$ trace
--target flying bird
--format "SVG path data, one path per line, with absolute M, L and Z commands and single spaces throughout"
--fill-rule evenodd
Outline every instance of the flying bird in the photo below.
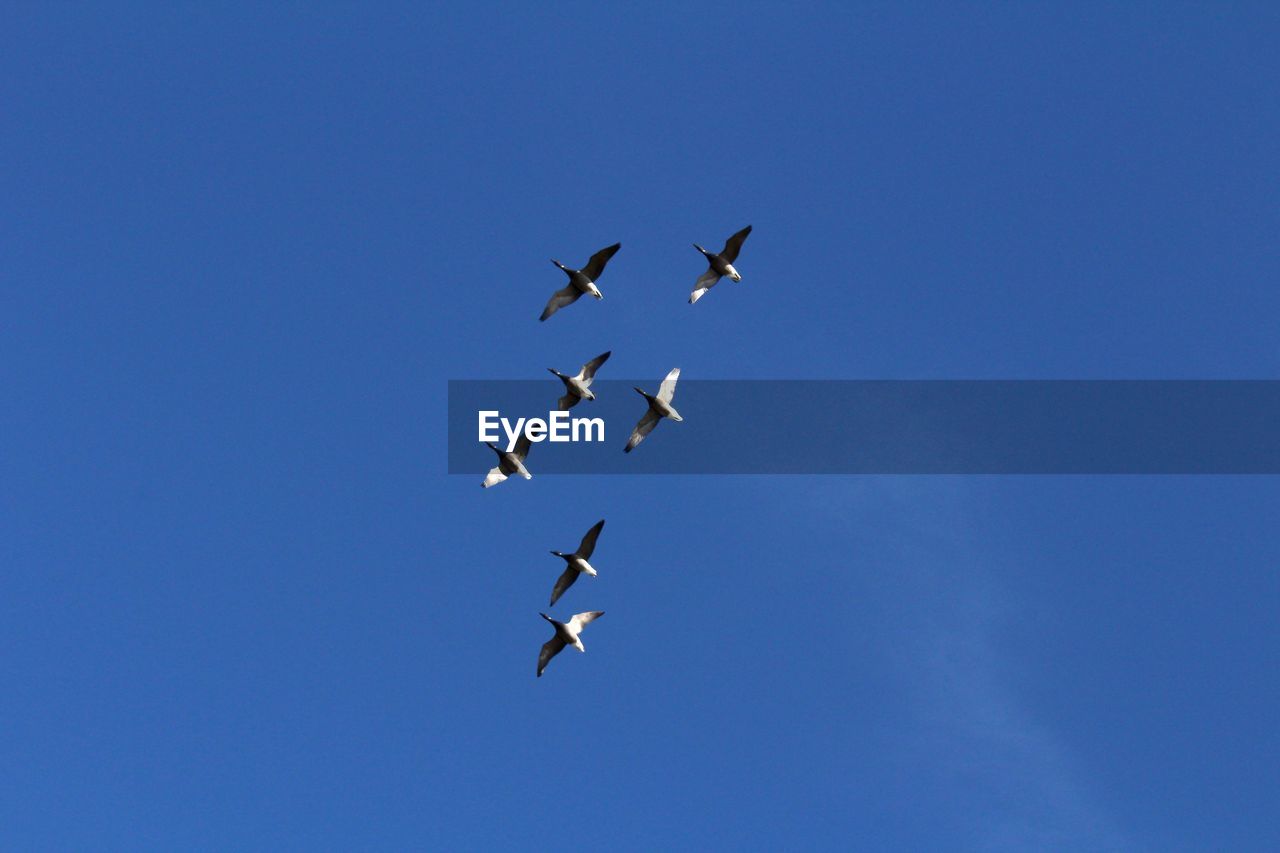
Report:
M 552 262 L 569 276 L 569 283 L 566 287 L 555 292 L 547 304 L 539 320 L 545 321 L 561 308 L 574 302 L 582 295 L 589 294 L 598 300 L 603 298 L 595 282 L 602 273 L 608 261 L 620 248 L 621 243 L 616 243 L 595 253 L 581 270 L 570 269 L 553 258 Z
M 694 304 L 707 292 L 718 283 L 721 278 L 726 276 L 736 282 L 741 281 L 741 276 L 733 265 L 745 240 L 751 231 L 753 226 L 749 225 L 728 238 L 722 251 L 718 254 L 712 253 L 695 243 L 694 247 L 708 260 L 709 268 L 695 281 L 695 287 L 690 296 L 689 303 Z
M 514 447 L 511 451 L 505 451 L 492 443 L 486 442 L 487 446 L 497 454 L 500 463 L 490 470 L 482 483 L 482 487 L 487 488 L 504 481 L 511 475 L 517 473 L 528 481 L 532 476 L 524 465 L 531 443 L 527 435 L 522 433 L 517 440 Z
M 598 368 L 606 362 L 611 355 L 611 350 L 594 358 L 582 366 L 578 374 L 572 377 L 559 372 L 553 368 L 547 369 L 562 381 L 566 388 L 566 394 L 558 399 L 558 409 L 562 411 L 570 409 L 583 399 L 594 400 L 596 396 L 589 389 Z
M 624 451 L 629 453 L 652 431 L 661 418 L 667 418 L 678 422 L 684 419 L 670 404 L 680 372 L 678 367 L 669 372 L 661 384 L 657 396 L 650 395 L 638 387 L 633 388 L 648 401 L 648 409 L 632 432 Z
M 605 614 L 602 610 L 575 614 L 567 623 L 558 621 L 541 612 L 540 615 L 554 626 L 556 632 L 552 639 L 541 647 L 538 662 L 537 677 L 540 677 L 551 659 L 558 654 L 568 645 L 572 646 L 580 652 L 586 652 L 579 635 L 588 623 Z
M 585 534 L 576 553 L 568 554 L 553 550 L 549 552 L 567 561 L 567 567 L 556 582 L 551 594 L 550 605 L 554 605 L 561 596 L 578 578 L 582 573 L 595 577 L 598 573 L 588 562 L 594 550 L 597 539 L 605 523 L 603 518 Z

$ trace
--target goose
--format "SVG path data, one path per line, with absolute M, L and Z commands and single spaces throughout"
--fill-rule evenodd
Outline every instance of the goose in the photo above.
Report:
M 545 643 L 541 648 L 538 661 L 537 677 L 541 677 L 550 660 L 559 653 L 568 645 L 572 646 L 580 652 L 586 652 L 579 635 L 587 624 L 604 615 L 604 611 L 591 611 L 576 614 L 566 623 L 554 619 L 543 613 L 538 614 L 554 626 L 556 632 L 552 639 Z
M 707 292 L 718 283 L 722 277 L 727 276 L 735 282 L 741 281 L 741 276 L 733 265 L 746 238 L 753 228 L 749 225 L 728 238 L 721 253 L 717 255 L 708 251 L 695 243 L 694 247 L 709 261 L 709 268 L 697 280 L 689 299 L 689 304 L 694 304 Z
M 624 451 L 629 453 L 652 431 L 661 418 L 667 418 L 678 422 L 684 419 L 670 404 L 680 372 L 678 367 L 669 372 L 661 384 L 657 396 L 650 395 L 638 387 L 633 388 L 647 400 L 649 408 L 633 430 Z
M 586 574 L 593 577 L 597 576 L 597 571 L 587 562 L 593 552 L 598 537 L 605 523 L 603 518 L 585 534 L 576 553 L 568 554 L 553 550 L 549 552 L 567 561 L 567 568 L 555 583 L 550 600 L 550 605 L 554 606 L 563 593 L 577 580 L 580 574 Z
M 593 254 L 585 267 L 580 270 L 570 269 L 557 260 L 552 259 L 552 263 L 566 273 L 569 278 L 569 285 L 553 294 L 540 317 L 540 321 L 545 321 L 561 308 L 574 302 L 584 294 L 590 294 L 598 300 L 604 298 L 594 282 L 602 273 L 608 261 L 620 248 L 621 243 L 616 243 Z
M 490 470 L 482 483 L 482 487 L 487 488 L 504 481 L 512 474 L 518 474 L 528 481 L 533 477 L 524 465 L 524 461 L 531 445 L 531 441 L 526 434 L 522 433 L 517 440 L 512 451 L 504 451 L 493 443 L 486 442 L 487 446 L 497 454 L 500 463 Z
M 598 368 L 606 362 L 611 355 L 611 351 L 607 351 L 584 364 L 578 374 L 572 377 L 559 372 L 553 368 L 547 368 L 551 373 L 556 376 L 564 383 L 567 393 L 558 400 L 558 409 L 562 411 L 570 409 L 583 399 L 594 400 L 596 396 L 589 389 Z

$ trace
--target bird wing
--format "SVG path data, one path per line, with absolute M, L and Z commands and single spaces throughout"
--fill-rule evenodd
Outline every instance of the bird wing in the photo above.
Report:
M 553 638 L 544 644 L 541 648 L 539 655 L 537 673 L 537 677 L 541 677 L 542 674 L 550 660 L 562 651 L 566 644 L 564 640 L 557 633 Z
M 573 378 L 589 386 L 598 368 L 606 362 L 611 355 L 611 350 L 596 357 L 584 364 L 580 372 Z
M 725 261 L 732 264 L 737 257 L 742 246 L 753 227 L 749 225 L 743 229 L 734 234 L 727 240 L 724 248 L 720 254 Z
M 607 263 L 611 258 L 620 248 L 621 243 L 616 243 L 603 249 L 592 255 L 588 263 L 581 271 L 587 278 L 594 282 L 602 273 Z
M 580 574 L 578 570 L 570 566 L 564 572 L 557 580 L 551 594 L 550 604 L 553 606 L 561 596 L 577 579 Z
M 487 488 L 498 483 L 505 481 L 508 475 L 502 472 L 500 467 L 494 467 L 489 471 L 482 484 L 483 488 Z
M 689 300 L 689 304 L 694 304 L 708 291 L 718 283 L 721 277 L 713 268 L 709 268 L 695 281 L 695 287 L 691 293 Z
M 571 631 L 575 634 L 579 633 L 585 626 L 599 617 L 605 614 L 603 611 L 592 611 L 575 614 L 568 623 Z
M 634 429 L 625 448 L 625 452 L 629 452 L 635 448 L 653 429 L 659 420 L 659 415 L 651 408 L 649 408 Z
M 526 433 L 522 432 L 518 438 L 513 449 L 512 453 L 522 461 L 527 457 L 531 445 L 531 441 Z
M 680 368 L 675 368 L 670 371 L 661 384 L 656 397 L 663 402 L 670 403 L 674 395 L 675 387 L 680 374 Z
M 561 289 L 556 291 L 548 302 L 539 319 L 543 322 L 561 308 L 574 302 L 583 294 L 571 284 Z
M 557 402 L 558 410 L 563 411 L 567 411 L 577 404 L 581 399 L 572 393 L 566 393 L 565 395 L 559 398 Z
M 584 536 L 577 551 L 576 556 L 580 557 L 585 560 L 590 558 L 594 550 L 597 539 L 605 523 L 606 522 L 602 519 L 589 530 Z

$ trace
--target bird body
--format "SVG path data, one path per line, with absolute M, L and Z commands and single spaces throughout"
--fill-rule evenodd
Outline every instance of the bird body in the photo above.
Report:
M 728 261 L 720 254 L 710 252 L 697 244 L 693 244 L 706 258 L 709 263 L 710 270 L 714 271 L 719 277 L 727 277 L 736 282 L 741 282 L 741 276 L 729 261 Z
M 491 469 L 482 483 L 482 487 L 487 488 L 502 482 L 512 475 L 517 474 L 527 480 L 533 477 L 524 464 L 531 442 L 527 435 L 521 434 L 512 450 L 506 452 L 492 443 L 486 442 L 487 446 L 497 454 L 499 460 L 498 465 Z
M 666 418 L 678 422 L 684 420 L 671 404 L 679 374 L 680 368 L 674 368 L 665 378 L 661 384 L 657 395 L 651 395 L 638 387 L 634 389 L 647 399 L 648 408 L 634 429 L 624 450 L 629 453 L 650 433 L 661 419 Z
M 684 420 L 678 412 L 670 403 L 646 392 L 636 386 L 635 390 L 643 396 L 648 402 L 652 410 L 660 417 L 665 417 L 678 422 Z
M 591 401 L 595 400 L 595 393 L 589 390 L 597 370 L 611 355 L 611 350 L 596 357 L 582 366 L 578 374 L 574 376 L 569 376 L 558 371 L 553 368 L 547 368 L 551 373 L 559 378 L 564 383 L 567 393 L 558 400 L 558 408 L 563 411 L 571 408 L 584 399 Z
M 588 561 L 593 554 L 596 542 L 605 522 L 603 518 L 585 534 L 576 553 L 570 554 L 552 550 L 551 553 L 565 560 L 567 566 L 554 585 L 549 604 L 554 606 L 563 593 L 583 574 L 594 577 L 598 574 Z
M 602 295 L 594 281 L 582 271 L 569 268 L 557 260 L 552 259 L 552 263 L 567 274 L 571 285 L 583 295 L 590 295 L 597 299 L 603 299 Z
M 596 283 L 609 259 L 620 249 L 620 243 L 616 243 L 593 254 L 586 265 L 580 270 L 572 269 L 552 258 L 552 263 L 569 276 L 569 284 L 553 294 L 540 317 L 540 321 L 544 321 L 561 308 L 574 302 L 583 295 L 590 295 L 599 300 L 604 298 Z
M 586 625 L 603 615 L 604 611 L 591 611 L 576 614 L 567 622 L 560 622 L 543 613 L 538 614 L 555 627 L 555 633 L 551 639 L 541 647 L 537 670 L 537 677 L 541 677 L 550 660 L 567 646 L 571 646 L 580 652 L 586 652 L 580 636 Z
M 577 572 L 591 576 L 597 576 L 598 572 L 583 558 L 575 554 L 567 554 L 556 551 L 551 551 L 551 553 L 564 559 L 570 568 Z
M 552 368 L 547 369 L 559 378 L 564 384 L 569 395 L 575 398 L 574 403 L 580 400 L 588 400 L 593 401 L 595 397 L 594 393 L 589 390 L 589 385 L 582 382 L 580 378 L 566 375 Z
M 729 277 L 732 281 L 740 282 L 742 277 L 733 265 L 745 240 L 753 228 L 749 225 L 727 239 L 725 246 L 719 254 L 712 253 L 694 242 L 693 246 L 708 260 L 709 268 L 697 279 L 689 300 L 689 304 L 694 304 L 724 277 Z

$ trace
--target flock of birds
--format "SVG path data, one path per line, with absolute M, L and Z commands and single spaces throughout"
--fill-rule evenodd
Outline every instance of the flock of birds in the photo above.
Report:
M 609 261 L 622 247 L 619 242 L 594 253 L 582 269 L 571 269 L 553 258 L 552 263 L 568 275 L 569 283 L 551 296 L 539 319 L 545 321 L 562 308 L 589 294 L 597 300 L 604 299 L 597 282 Z M 634 390 L 646 399 L 647 409 L 632 431 L 624 450 L 629 453 L 645 439 L 663 418 L 678 422 L 684 420 L 672 404 L 680 369 L 675 367 L 663 379 L 656 394 L 650 394 L 637 386 Z M 689 304 L 695 304 L 725 276 L 738 283 L 742 277 L 733 265 L 752 227 L 748 225 L 728 238 L 722 251 L 714 254 L 697 244 L 693 244 L 708 262 L 708 269 L 699 276 L 689 297 Z M 549 662 L 566 647 L 571 646 L 580 652 L 586 651 L 580 636 L 586 625 L 603 615 L 603 611 L 586 611 L 574 615 L 565 623 L 543 613 L 539 615 L 556 629 L 553 637 L 542 646 L 538 658 L 537 677 L 541 677 Z M 601 520 L 588 530 L 575 553 L 550 552 L 565 561 L 566 567 L 555 583 L 550 598 L 552 607 L 583 573 L 595 578 L 597 571 L 588 563 L 605 522 Z M 548 368 L 564 384 L 565 392 L 557 401 L 558 410 L 567 411 L 583 400 L 593 401 L 596 395 L 590 390 L 597 370 L 612 356 L 610 350 L 590 360 L 573 376 Z M 533 478 L 525 463 L 532 442 L 523 432 L 508 451 L 492 443 L 486 444 L 498 456 L 498 464 L 488 472 L 481 486 L 488 488 L 517 474 L 527 480 Z
M 616 243 L 594 253 L 582 269 L 575 270 L 552 258 L 552 263 L 567 274 L 570 283 L 554 293 L 541 314 L 540 321 L 545 321 L 560 309 L 576 301 L 583 295 L 590 295 L 599 300 L 604 298 L 596 283 L 607 263 L 621 249 L 621 243 Z M 725 276 L 739 283 L 742 278 L 733 265 L 753 226 L 748 225 L 728 238 L 721 253 L 712 253 L 696 243 L 692 244 L 708 261 L 709 267 L 697 280 L 688 302 L 693 305 Z
M 588 294 L 599 300 L 604 298 L 597 284 L 608 262 L 622 248 L 619 242 L 593 253 L 584 268 L 575 270 L 554 259 L 552 263 L 567 274 L 570 283 L 554 293 L 541 314 L 540 321 L 545 321 L 561 308 Z M 742 277 L 733 264 L 753 226 L 748 225 L 728 238 L 720 253 L 713 253 L 697 244 L 692 244 L 708 261 L 708 269 L 697 278 L 688 302 L 693 305 L 724 277 L 740 283 Z M 663 418 L 678 422 L 684 419 L 671 404 L 681 369 L 675 367 L 663 379 L 656 394 L 650 394 L 637 386 L 634 390 L 645 398 L 648 407 L 634 428 L 623 451 L 628 453 L 635 449 Z M 595 400 L 595 394 L 589 389 L 597 371 L 612 355 L 610 351 L 597 356 L 584 364 L 577 374 L 570 376 L 552 368 L 547 369 L 565 385 L 565 394 L 557 400 L 558 410 L 567 411 L 583 400 Z M 531 443 L 523 433 L 511 449 L 505 450 L 490 442 L 486 445 L 498 456 L 498 464 L 489 471 L 482 484 L 486 489 L 517 474 L 526 479 L 533 479 L 525 464 Z

